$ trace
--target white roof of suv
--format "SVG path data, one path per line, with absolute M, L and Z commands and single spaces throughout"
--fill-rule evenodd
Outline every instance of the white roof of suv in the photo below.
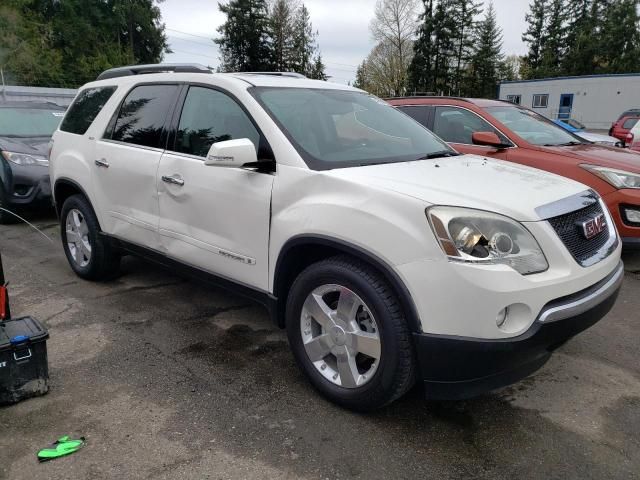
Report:
M 214 73 L 206 66 L 195 64 L 156 64 L 154 65 L 139 65 L 114 68 L 101 73 L 98 77 L 96 82 L 92 82 L 88 85 L 121 84 L 139 83 L 143 79 L 150 82 L 171 80 L 172 81 L 198 82 L 207 83 L 207 79 L 223 78 L 236 80 L 244 85 L 267 87 L 313 88 L 347 90 L 359 90 L 347 85 L 309 79 L 299 74 L 291 72 L 248 72 L 226 73 Z

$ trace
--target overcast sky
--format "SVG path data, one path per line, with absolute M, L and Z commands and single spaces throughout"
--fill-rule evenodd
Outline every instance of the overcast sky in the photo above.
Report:
M 304 0 L 310 11 L 313 26 L 319 33 L 319 45 L 328 73 L 334 81 L 345 83 L 354 79 L 356 67 L 366 56 L 374 45 L 369 32 L 369 24 L 373 16 L 376 0 Z M 217 35 L 216 29 L 226 19 L 218 10 L 217 0 L 165 0 L 160 6 L 166 27 L 170 46 L 174 53 L 165 55 L 165 62 L 196 62 L 216 67 L 220 61 L 218 51 L 212 40 Z M 526 50 L 521 38 L 525 25 L 524 17 L 528 7 L 529 0 L 494 0 L 499 24 L 504 32 L 504 50 L 506 54 L 523 54 Z

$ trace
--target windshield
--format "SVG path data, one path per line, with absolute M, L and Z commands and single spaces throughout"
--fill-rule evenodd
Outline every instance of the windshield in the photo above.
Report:
M 563 120 L 563 122 L 578 130 L 583 130 L 587 127 L 586 126 L 580 122 L 574 119 L 566 119 L 568 120 Z
M 0 136 L 9 137 L 51 137 L 58 126 L 65 113 L 61 110 L 51 110 L 34 108 L 2 107 L 0 110 Z
M 279 125 L 310 168 L 318 170 L 355 166 L 412 161 L 429 157 L 457 155 L 448 145 L 410 117 L 377 98 L 361 92 L 324 89 L 256 87 L 251 92 Z
M 558 146 L 578 144 L 583 143 L 580 139 L 570 133 L 561 127 L 532 111 L 514 106 L 498 106 L 494 107 L 486 107 L 485 110 L 519 136 L 531 144 L 541 146 Z

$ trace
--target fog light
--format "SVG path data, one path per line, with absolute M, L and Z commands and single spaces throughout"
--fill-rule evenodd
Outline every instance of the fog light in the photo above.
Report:
M 640 210 L 631 209 L 629 208 L 625 208 L 625 215 L 627 220 L 632 223 L 640 223 Z
M 500 328 L 504 325 L 507 318 L 508 312 L 508 307 L 506 307 L 499 312 L 496 318 L 496 323 L 499 328 Z

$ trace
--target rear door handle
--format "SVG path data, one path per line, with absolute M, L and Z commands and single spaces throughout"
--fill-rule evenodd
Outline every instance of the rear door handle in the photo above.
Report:
M 181 176 L 177 174 L 174 174 L 170 176 L 163 176 L 161 177 L 163 182 L 179 186 L 183 186 L 185 182 L 184 181 Z
M 109 168 L 109 163 L 105 160 L 107 159 L 98 159 L 100 160 L 95 160 L 95 162 L 94 162 L 96 166 L 105 168 Z

